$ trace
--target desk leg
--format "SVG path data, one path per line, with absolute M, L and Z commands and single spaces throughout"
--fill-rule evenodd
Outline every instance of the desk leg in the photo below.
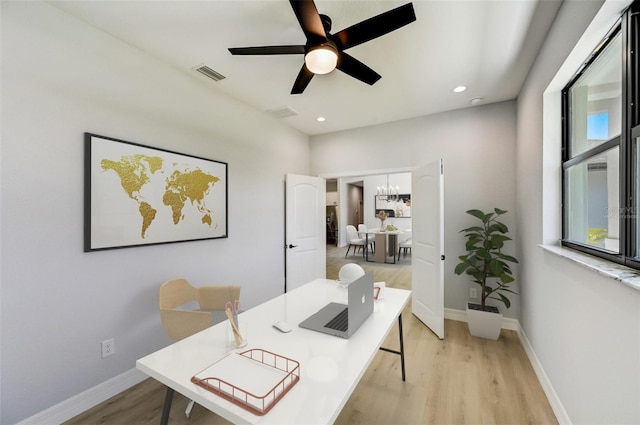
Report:
M 161 425 L 167 425 L 168 423 L 170 410 L 171 410 L 173 396 L 175 391 L 171 388 L 167 386 L 167 390 L 161 418 Z
M 382 347 L 380 347 L 380 350 L 400 355 L 401 359 L 401 365 L 402 381 L 406 381 L 405 365 L 404 352 L 403 331 L 402 320 L 402 313 L 398 317 L 399 338 L 400 346 L 400 351 L 390 349 Z
M 398 318 L 399 335 L 400 351 L 401 360 L 402 378 L 403 381 L 406 381 L 405 367 L 404 348 L 403 335 L 402 314 L 400 314 Z

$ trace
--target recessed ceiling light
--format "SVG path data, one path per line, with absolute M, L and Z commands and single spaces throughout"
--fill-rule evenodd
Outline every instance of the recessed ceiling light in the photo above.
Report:
M 476 105 L 480 104 L 483 100 L 483 98 L 481 97 L 475 97 L 470 100 L 470 104 L 475 106 Z
M 323 122 L 326 121 L 326 118 L 322 116 L 320 116 L 315 119 L 319 122 Z
M 457 86 L 457 87 L 453 89 L 453 92 L 458 93 L 463 92 L 468 88 L 465 86 Z

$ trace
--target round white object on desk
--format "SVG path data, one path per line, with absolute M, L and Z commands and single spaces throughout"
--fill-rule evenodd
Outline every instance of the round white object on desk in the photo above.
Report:
M 360 266 L 354 263 L 350 263 L 342 266 L 339 272 L 338 280 L 340 285 L 344 286 L 348 286 L 352 282 L 365 274 L 364 269 Z

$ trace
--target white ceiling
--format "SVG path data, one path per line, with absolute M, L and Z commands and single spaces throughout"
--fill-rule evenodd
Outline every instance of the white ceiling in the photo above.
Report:
M 469 107 L 471 98 L 483 97 L 483 104 L 515 99 L 560 5 L 561 0 L 418 0 L 413 2 L 417 20 L 401 29 L 346 51 L 383 76 L 375 85 L 369 86 L 338 71 L 314 77 L 303 94 L 290 95 L 291 88 L 303 62 L 303 55 L 253 56 L 232 56 L 227 47 L 304 44 L 306 39 L 287 0 L 112 1 L 84 1 L 48 1 L 54 6 L 203 81 L 203 90 L 217 90 L 264 111 L 289 107 L 298 114 L 281 120 L 309 136 Z M 319 12 L 330 16 L 333 21 L 332 33 L 408 2 L 404 1 L 336 0 L 315 0 Z M 217 83 L 207 79 L 192 69 L 204 64 L 227 77 Z M 456 95 L 451 90 L 458 85 L 467 85 L 468 91 Z M 323 124 L 315 120 L 319 115 L 327 118 Z

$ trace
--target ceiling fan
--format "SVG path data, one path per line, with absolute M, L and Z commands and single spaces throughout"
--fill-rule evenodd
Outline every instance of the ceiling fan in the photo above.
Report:
M 327 16 L 319 13 L 313 0 L 289 0 L 294 12 L 306 37 L 306 45 L 290 45 L 247 47 L 229 48 L 230 53 L 234 55 L 264 55 L 305 54 L 305 61 L 292 87 L 291 94 L 299 94 L 303 92 L 315 74 L 326 74 L 336 68 L 350 76 L 371 85 L 378 81 L 382 77 L 366 65 L 343 51 L 386 34 L 402 27 L 416 20 L 415 12 L 412 3 L 409 3 L 360 22 L 331 35 L 331 19 Z

